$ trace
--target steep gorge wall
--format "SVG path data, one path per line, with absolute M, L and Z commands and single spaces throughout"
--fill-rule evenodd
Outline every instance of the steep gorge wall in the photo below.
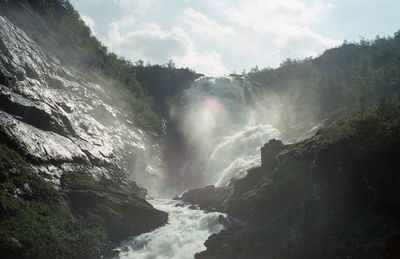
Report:
M 63 64 L 63 61 L 45 51 L 22 30 L 9 21 L 6 17 L 0 15 L 0 145 L 5 145 L 18 153 L 28 164 L 29 170 L 23 172 L 16 166 L 1 167 L 0 192 L 2 208 L 0 215 L 0 223 L 5 225 L 0 235 L 3 257 L 51 257 L 57 255 L 63 257 L 92 257 L 97 258 L 102 254 L 110 252 L 122 239 L 142 233 L 165 224 L 168 214 L 157 210 L 144 200 L 146 192 L 142 187 L 152 188 L 159 178 L 160 148 L 154 140 L 155 133 L 142 130 L 114 105 L 119 101 L 118 96 L 107 85 L 85 79 Z M 46 225 L 32 224 L 29 229 L 37 232 L 36 237 L 31 237 L 28 230 L 21 227 L 30 222 L 26 215 L 41 215 Z M 84 248 L 76 250 L 74 254 L 62 250 L 66 242 L 72 246 L 77 242 L 88 242 Z M 90 239 L 76 240 L 74 227 L 82 229 L 76 233 L 90 233 Z M 14 155 L 8 151 L 3 154 L 5 161 L 9 161 Z M 73 219 L 67 229 L 57 223 L 69 221 L 73 215 Z M 52 247 L 40 249 L 38 243 L 53 243 Z M 10 185 L 14 174 L 22 175 L 21 179 Z M 46 190 L 55 200 L 46 200 L 50 197 L 40 198 Z M 51 229 L 51 234 L 40 235 L 42 229 Z M 13 227 L 11 222 L 15 222 L 17 216 L 19 225 Z M 37 197 L 42 207 L 35 207 Z M 61 208 L 64 213 L 58 214 L 57 208 Z M 43 185 L 43 180 L 52 184 Z M 21 165 L 16 159 L 15 165 Z M 68 241 L 70 235 L 72 240 Z
M 96 178 L 108 178 L 120 185 L 124 182 L 134 168 L 124 167 L 128 160 L 144 160 L 141 170 L 137 170 L 137 179 L 142 179 L 141 184 L 151 182 L 149 174 L 146 170 L 146 162 L 151 165 L 150 156 L 143 158 L 143 154 L 155 152 L 150 139 L 144 131 L 137 127 L 120 111 L 112 105 L 118 97 L 110 94 L 104 86 L 84 80 L 43 53 L 40 47 L 22 31 L 9 22 L 6 18 L 1 17 L 0 47 L 0 71 L 2 79 L 0 91 L 1 125 L 2 139 L 15 146 L 34 166 L 39 173 L 56 182 L 63 173 L 80 170 L 91 174 Z

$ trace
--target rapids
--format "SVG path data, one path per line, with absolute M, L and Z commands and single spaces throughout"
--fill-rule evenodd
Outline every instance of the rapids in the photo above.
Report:
M 212 213 L 205 213 L 204 211 L 196 209 L 191 209 L 186 205 L 180 205 L 178 201 L 167 199 L 154 199 L 148 201 L 157 209 L 168 212 L 169 216 L 168 223 L 164 226 L 157 229 L 151 232 L 143 234 L 126 241 L 121 247 L 120 259 L 189 259 L 193 258 L 196 253 L 207 249 L 203 244 L 212 233 L 217 233 L 223 229 L 222 225 L 218 223 L 218 217 L 223 214 L 214 212 Z

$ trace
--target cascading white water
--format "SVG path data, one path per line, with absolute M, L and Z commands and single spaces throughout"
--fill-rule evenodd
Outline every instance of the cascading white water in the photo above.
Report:
M 218 223 L 218 218 L 222 213 L 205 213 L 203 210 L 191 209 L 187 206 L 177 205 L 179 201 L 164 199 L 148 200 L 155 208 L 169 213 L 169 219 L 167 224 L 149 233 L 145 233 L 125 242 L 121 248 L 122 252 L 119 255 L 121 259 L 189 259 L 193 258 L 196 253 L 206 249 L 203 243 L 212 233 L 217 233 L 223 229 L 222 225 Z
M 232 177 L 240 177 L 244 175 L 248 169 L 260 164 L 260 152 L 259 148 L 263 145 L 266 140 L 279 137 L 279 131 L 275 129 L 271 126 L 262 124 L 263 125 L 251 126 L 247 126 L 237 133 L 233 135 L 224 137 L 215 147 L 211 153 L 209 162 L 207 164 L 207 170 L 216 172 L 221 171 L 215 184 L 217 186 L 223 186 L 227 185 Z
M 187 172 L 201 173 L 200 182 L 193 183 L 187 187 L 197 187 L 212 184 L 218 186 L 227 185 L 232 177 L 242 176 L 250 168 L 260 163 L 260 153 L 259 148 L 270 139 L 280 137 L 279 131 L 271 126 L 277 123 L 279 118 L 277 110 L 279 107 L 277 98 L 271 93 L 250 79 L 235 77 L 224 77 L 216 78 L 202 77 L 194 82 L 189 89 L 185 90 L 178 107 L 174 112 L 180 119 L 182 123 L 182 129 L 190 147 L 194 152 L 194 158 L 189 164 Z

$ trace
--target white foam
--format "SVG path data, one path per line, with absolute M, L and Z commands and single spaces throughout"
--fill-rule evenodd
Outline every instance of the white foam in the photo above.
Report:
M 189 206 L 177 207 L 178 201 L 165 199 L 148 200 L 155 208 L 169 213 L 169 219 L 166 225 L 151 232 L 140 235 L 127 241 L 121 248 L 123 252 L 119 254 L 121 259 L 188 259 L 193 258 L 196 253 L 207 249 L 203 244 L 212 233 L 217 233 L 223 229 L 222 225 L 218 223 L 218 218 L 221 213 L 206 213 L 201 210 L 188 209 Z

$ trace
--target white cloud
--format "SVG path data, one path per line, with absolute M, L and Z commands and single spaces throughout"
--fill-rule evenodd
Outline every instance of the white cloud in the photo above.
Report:
M 191 47 L 191 42 L 186 33 L 177 27 L 167 31 L 162 30 L 156 23 L 141 24 L 140 29 L 130 31 L 126 33 L 121 33 L 121 27 L 119 22 L 111 24 L 109 35 L 109 41 L 111 46 L 126 54 L 131 58 L 135 59 L 142 58 L 151 60 L 153 62 L 160 63 L 164 63 L 170 59 L 174 59 L 184 55 L 188 52 Z
M 146 61 L 148 60 L 152 62 L 161 64 L 173 59 L 178 66 L 188 66 L 195 69 L 198 72 L 205 73 L 209 75 L 221 75 L 229 72 L 224 66 L 220 54 L 216 52 L 207 52 L 203 53 L 196 50 L 193 41 L 185 31 L 177 27 L 168 30 L 164 30 L 154 23 L 145 23 L 141 24 L 135 28 L 132 27 L 135 23 L 134 19 L 125 18 L 118 21 L 111 23 L 109 28 L 107 41 L 109 46 L 115 51 L 133 60 L 141 59 Z
M 334 7 L 325 0 L 206 0 L 194 4 L 190 1 L 185 2 L 180 0 L 171 1 L 149 0 L 111 0 L 112 5 L 117 9 L 120 15 L 110 16 L 115 21 L 107 21 L 107 27 L 102 29 L 100 20 L 96 20 L 97 24 L 90 17 L 85 18 L 86 23 L 94 30 L 95 26 L 100 35 L 96 35 L 113 51 L 134 61 L 140 59 L 154 63 L 165 63 L 172 58 L 178 66 L 188 66 L 201 73 L 205 73 L 209 75 L 218 75 L 227 74 L 234 70 L 240 71 L 244 68 L 250 69 L 256 65 L 263 67 L 268 66 L 276 66 L 286 58 L 302 58 L 319 54 L 325 49 L 341 43 L 319 32 L 315 29 L 321 18 L 329 14 Z
M 184 21 L 189 27 L 191 32 L 204 37 L 208 37 L 220 39 L 227 36 L 234 36 L 234 30 L 229 26 L 223 26 L 219 24 L 215 21 L 204 14 L 191 8 L 187 8 L 184 12 Z
M 311 25 L 315 23 L 334 6 L 330 4 L 317 1 L 310 5 L 305 4 L 299 0 L 239 0 L 238 4 L 224 10 L 224 14 L 227 20 L 237 25 L 251 30 L 257 33 L 270 34 L 272 38 L 275 47 L 280 48 L 284 48 L 292 39 L 301 39 L 302 37 L 311 38 L 318 42 L 321 47 L 328 47 L 338 42 L 324 37 L 311 29 Z
M 177 59 L 177 63 L 183 66 L 188 66 L 195 69 L 197 72 L 205 74 L 211 76 L 219 76 L 229 74 L 229 70 L 225 67 L 221 56 L 217 51 L 210 52 L 200 53 L 194 50 L 189 51 L 186 55 Z
M 135 18 L 132 16 L 127 16 L 117 21 L 112 22 L 108 31 L 107 38 L 107 40 L 110 45 L 114 45 L 122 43 L 124 40 L 122 36 L 121 35 L 127 28 L 128 30 L 135 25 Z
M 151 5 L 156 0 L 113 0 L 113 2 L 119 6 L 126 11 L 127 11 L 136 15 L 145 15 Z

